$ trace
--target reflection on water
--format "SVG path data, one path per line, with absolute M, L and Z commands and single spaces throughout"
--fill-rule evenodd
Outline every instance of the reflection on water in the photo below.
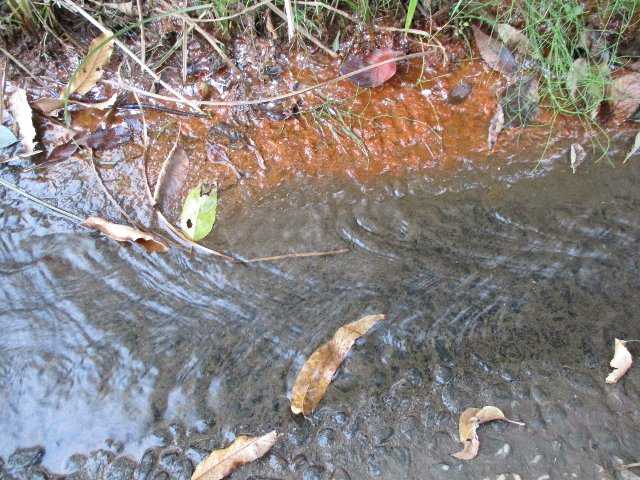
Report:
M 530 478 L 576 474 L 581 478 L 601 478 L 600 469 L 611 471 L 616 456 L 628 463 L 640 452 L 640 375 L 632 369 L 620 386 L 604 386 L 614 336 L 639 339 L 637 291 L 640 284 L 637 248 L 640 237 L 640 169 L 636 161 L 621 169 L 589 162 L 572 176 L 564 158 L 552 158 L 544 171 L 530 172 L 532 152 L 479 169 L 407 179 L 385 178 L 364 187 L 347 180 L 323 183 L 306 178 L 252 200 L 251 205 L 222 204 L 214 245 L 249 256 L 350 246 L 347 255 L 238 266 L 175 249 L 167 255 L 148 255 L 138 248 L 121 246 L 73 226 L 1 190 L 0 266 L 3 287 L 0 291 L 0 455 L 13 473 L 29 472 L 29 461 L 10 456 L 17 447 L 44 446 L 43 466 L 54 472 L 84 472 L 85 478 L 131 478 L 135 467 L 137 478 L 189 478 L 192 466 L 210 449 L 230 441 L 238 433 L 260 434 L 274 428 L 283 434 L 271 454 L 233 476 L 283 478 L 386 478 L 458 478 L 477 478 L 511 472 Z M 310 421 L 291 417 L 287 393 L 304 358 L 343 324 L 373 312 L 386 312 L 389 319 L 357 343 Z M 80 213 L 108 212 L 117 217 L 81 163 L 53 169 L 52 180 L 22 175 L 20 186 Z M 448 456 L 458 450 L 456 418 L 465 407 L 495 404 L 527 424 L 526 429 L 497 424 L 481 429 L 481 456 L 465 465 Z

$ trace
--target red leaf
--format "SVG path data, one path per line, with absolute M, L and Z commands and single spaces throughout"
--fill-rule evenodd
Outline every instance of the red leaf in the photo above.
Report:
M 396 62 L 390 62 L 374 68 L 365 72 L 359 73 L 349 78 L 350 81 L 360 87 L 371 88 L 379 86 L 394 76 L 397 69 Z M 345 75 L 365 67 L 371 65 L 400 56 L 403 53 L 389 49 L 376 49 L 371 54 L 364 58 L 357 56 L 349 56 L 340 68 L 340 74 Z

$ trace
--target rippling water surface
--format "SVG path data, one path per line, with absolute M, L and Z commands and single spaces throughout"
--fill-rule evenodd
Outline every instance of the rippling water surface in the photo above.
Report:
M 222 205 L 214 245 L 248 256 L 349 247 L 350 253 L 341 256 L 288 260 L 239 266 L 174 249 L 167 255 L 149 255 L 135 247 L 122 246 L 81 229 L 1 190 L 0 269 L 3 277 L 0 292 L 0 457 L 0 478 L 40 478 L 49 471 L 81 478 L 144 479 L 189 478 L 194 465 L 211 449 L 225 445 L 237 434 L 261 434 L 276 428 L 282 435 L 269 455 L 235 473 L 232 478 L 358 479 L 363 478 L 493 478 L 510 473 L 526 478 L 614 478 L 615 463 L 640 461 L 640 371 L 632 369 L 619 385 L 604 385 L 614 337 L 640 338 L 639 310 L 640 166 L 588 162 L 573 176 L 564 157 L 550 158 L 538 172 L 530 171 L 537 158 L 532 152 L 456 172 L 426 172 L 408 179 L 383 177 L 366 187 L 347 180 L 301 179 L 241 205 Z M 388 319 L 358 342 L 336 376 L 317 412 L 308 420 L 291 416 L 287 394 L 304 359 L 340 326 L 364 314 L 386 312 Z M 81 163 L 64 165 L 46 177 L 14 176 L 22 187 L 82 215 L 98 212 L 118 217 Z M 457 419 L 464 408 L 488 404 L 499 406 L 511 417 L 527 422 L 526 428 L 498 422 L 480 428 L 481 453 L 473 462 L 461 463 L 449 455 L 458 450 Z M 125 208 L 136 210 L 136 199 Z

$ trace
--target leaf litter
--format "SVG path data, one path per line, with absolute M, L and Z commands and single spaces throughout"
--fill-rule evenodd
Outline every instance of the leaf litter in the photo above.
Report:
M 18 88 L 9 98 L 9 109 L 13 116 L 18 127 L 20 140 L 24 150 L 22 155 L 29 156 L 37 152 L 35 141 L 36 135 L 36 131 L 33 124 L 32 114 L 32 110 L 29 104 L 25 90 Z
M 501 420 L 525 427 L 524 423 L 507 418 L 501 410 L 494 406 L 486 406 L 480 409 L 476 408 L 468 408 L 460 415 L 459 424 L 459 437 L 464 446 L 464 449 L 451 455 L 461 460 L 470 460 L 476 457 L 479 451 L 480 444 L 477 432 L 478 427 L 482 424 L 496 420 Z
M 503 44 L 499 41 L 487 35 L 478 28 L 473 26 L 473 32 L 477 47 L 484 62 L 491 68 L 499 72 L 508 77 L 515 73 L 518 70 L 516 61 L 510 50 Z
M 317 349 L 307 360 L 298 374 L 291 392 L 291 411 L 295 414 L 302 414 L 306 416 L 313 412 L 323 397 L 335 373 L 349 352 L 356 340 L 369 331 L 372 327 L 385 318 L 384 314 L 366 315 L 358 320 L 343 326 L 337 330 L 332 339 Z
M 86 227 L 95 229 L 110 238 L 119 242 L 131 242 L 139 244 L 149 252 L 154 253 L 164 253 L 169 250 L 169 246 L 162 240 L 156 236 L 129 226 L 115 223 L 109 222 L 99 217 L 92 216 L 85 219 L 82 225 Z
M 268 452 L 275 443 L 277 439 L 277 435 L 276 431 L 272 431 L 260 437 L 238 436 L 232 444 L 223 449 L 213 451 L 205 460 L 198 464 L 190 480 L 220 480 L 227 476 L 240 466 L 258 459 Z

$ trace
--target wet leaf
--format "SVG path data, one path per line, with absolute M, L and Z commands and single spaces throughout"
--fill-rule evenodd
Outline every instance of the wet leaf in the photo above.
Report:
M 621 122 L 626 120 L 633 115 L 640 105 L 640 73 L 633 72 L 613 80 L 611 87 L 611 93 L 612 105 L 615 119 Z
M 113 51 L 114 41 L 114 37 L 112 32 L 104 32 L 91 42 L 87 55 L 73 76 L 65 90 L 67 96 L 76 93 L 83 95 L 89 91 L 101 77 L 103 73 L 102 69 L 109 60 Z
M 517 69 L 516 61 L 512 53 L 499 41 L 490 37 L 473 25 L 474 38 L 482 58 L 489 67 L 507 76 L 513 74 Z
M 217 190 L 215 187 L 211 188 L 202 183 L 190 191 L 186 198 L 184 203 L 180 220 L 180 227 L 187 237 L 194 241 L 198 241 L 206 237 L 211 231 L 216 220 L 217 204 Z
M 490 122 L 488 133 L 488 147 L 490 152 L 493 151 L 497 141 L 497 139 L 504 126 L 504 112 L 502 107 L 499 103 L 496 110 Z
M 496 420 L 502 420 L 522 426 L 526 425 L 524 423 L 508 419 L 500 409 L 494 406 L 486 406 L 481 409 L 473 408 L 468 408 L 460 415 L 459 424 L 459 437 L 464 446 L 462 451 L 452 454 L 453 457 L 463 460 L 470 460 L 476 457 L 479 450 L 479 440 L 477 434 L 477 430 L 479 426 L 485 423 Z
M 394 76 L 396 72 L 396 62 L 391 62 L 352 76 L 348 80 L 360 87 L 371 88 L 379 86 Z M 377 49 L 365 58 L 358 56 L 349 56 L 340 68 L 340 74 L 344 75 L 373 64 L 397 57 L 403 53 L 389 49 Z
M 0 125 L 0 149 L 2 149 L 12 145 L 18 142 L 18 140 L 10 129 L 4 125 Z
M 633 360 L 631 355 L 625 345 L 625 341 L 616 338 L 614 342 L 614 356 L 610 362 L 610 366 L 615 369 L 606 377 L 606 383 L 611 384 L 615 384 L 624 376 L 631 366 Z
M 583 58 L 577 58 L 572 64 L 566 78 L 565 82 L 567 90 L 572 98 L 575 98 L 578 86 L 578 85 L 583 84 L 586 78 L 588 77 L 590 69 L 587 61 Z
M 70 157 L 76 153 L 79 147 L 78 143 L 74 139 L 57 146 L 51 150 L 50 154 L 49 154 L 44 163 L 56 163 L 65 160 Z
M 96 150 L 105 150 L 112 149 L 122 144 L 127 143 L 131 140 L 131 132 L 127 125 L 118 125 L 99 128 L 79 139 L 76 141 L 81 145 Z
M 9 97 L 9 108 L 18 126 L 20 140 L 23 146 L 25 155 L 32 155 L 35 151 L 35 143 L 36 131 L 33 124 L 32 115 L 32 110 L 28 102 L 25 90 L 19 88 Z
M 64 107 L 64 99 L 60 98 L 44 97 L 32 102 L 33 107 L 45 115 L 49 116 L 56 115 L 58 111 Z M 115 103 L 117 99 L 117 94 L 115 94 L 105 101 L 92 103 L 79 101 L 70 99 L 68 103 L 94 109 L 104 110 L 112 107 Z
M 275 430 L 260 437 L 238 436 L 232 444 L 225 449 L 215 450 L 203 461 L 197 466 L 190 480 L 221 480 L 239 467 L 245 464 L 253 461 L 261 457 L 271 449 L 277 439 L 277 434 Z
M 190 161 L 184 148 L 180 145 L 176 143 L 164 162 L 158 177 L 154 191 L 154 201 L 159 204 L 162 210 L 166 211 L 170 202 L 177 202 L 181 195 L 183 187 L 186 182 L 189 173 Z
M 308 415 L 314 410 L 324 395 L 332 379 L 335 372 L 341 364 L 356 340 L 363 335 L 379 321 L 384 319 L 386 315 L 378 314 L 376 315 L 369 315 L 338 329 L 331 340 L 320 347 L 309 357 L 298 374 L 292 390 L 291 399 L 291 409 L 294 414 L 301 414 Z
M 524 55 L 530 54 L 532 52 L 531 43 L 525 34 L 520 30 L 506 23 L 501 23 L 497 25 L 497 31 L 501 41 L 508 47 Z
M 148 251 L 153 253 L 158 252 L 163 253 L 168 251 L 169 247 L 164 241 L 150 234 L 126 225 L 111 223 L 99 217 L 92 216 L 84 220 L 83 225 L 87 227 L 92 228 L 99 231 L 108 237 L 119 242 L 133 242 L 140 245 Z
M 539 111 L 539 106 L 538 79 L 532 76 L 524 76 L 519 78 L 506 88 L 500 100 L 504 116 L 504 128 L 509 128 L 527 126 L 534 120 Z
M 632 156 L 637 152 L 640 150 L 640 132 L 639 130 L 635 137 L 634 143 L 632 147 L 629 151 L 625 158 L 624 163 L 626 163 L 630 158 Z
M 586 153 L 584 149 L 581 145 L 577 143 L 573 143 L 570 147 L 570 167 L 574 175 L 578 168 L 584 161 L 586 157 Z

